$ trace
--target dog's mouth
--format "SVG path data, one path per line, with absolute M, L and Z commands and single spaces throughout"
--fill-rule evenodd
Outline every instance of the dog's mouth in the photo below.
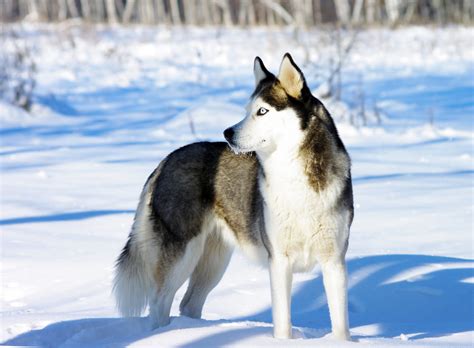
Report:
M 243 146 L 237 142 L 233 141 L 227 141 L 230 147 L 235 154 L 239 154 L 253 152 L 257 151 L 261 146 L 263 144 L 267 141 L 265 140 L 261 140 L 256 144 L 249 146 L 248 145 L 244 146 Z
M 231 149 L 236 155 L 246 153 L 251 152 L 254 150 L 250 148 L 245 148 L 234 145 L 233 145 L 229 143 L 229 145 Z

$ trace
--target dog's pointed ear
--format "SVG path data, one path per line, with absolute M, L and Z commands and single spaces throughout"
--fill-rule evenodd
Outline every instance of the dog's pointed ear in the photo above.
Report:
M 254 60 L 254 70 L 255 84 L 256 86 L 263 80 L 268 77 L 272 75 L 266 68 L 263 63 L 263 62 L 260 57 L 256 56 Z
M 290 54 L 286 53 L 283 58 L 280 67 L 278 78 L 282 86 L 289 95 L 296 99 L 302 98 L 301 97 L 303 89 L 306 85 L 304 76 L 301 71 L 298 67 L 294 62 Z

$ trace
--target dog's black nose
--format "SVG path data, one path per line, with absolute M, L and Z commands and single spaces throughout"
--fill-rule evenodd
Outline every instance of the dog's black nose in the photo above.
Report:
M 230 143 L 232 143 L 233 139 L 234 131 L 232 127 L 228 128 L 224 131 L 224 136 L 226 140 Z

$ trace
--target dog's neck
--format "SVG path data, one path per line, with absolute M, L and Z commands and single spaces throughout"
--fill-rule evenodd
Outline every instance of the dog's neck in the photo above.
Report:
M 292 139 L 286 142 L 282 142 L 279 146 L 272 151 L 262 151 L 257 153 L 257 157 L 263 171 L 264 177 L 270 179 L 270 175 L 277 180 L 270 180 L 276 182 L 280 180 L 295 180 L 299 178 L 303 175 L 307 177 L 310 187 L 317 192 L 323 191 L 331 182 L 335 178 L 345 178 L 348 172 L 348 157 L 346 153 L 338 148 L 329 130 L 324 127 L 309 129 L 303 133 L 300 139 Z

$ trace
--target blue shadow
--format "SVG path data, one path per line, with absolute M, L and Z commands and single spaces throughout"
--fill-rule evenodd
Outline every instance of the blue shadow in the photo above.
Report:
M 90 211 L 83 211 L 39 216 L 24 217 L 7 219 L 0 220 L 0 225 L 10 225 L 32 223 L 57 222 L 60 221 L 67 221 L 82 220 L 102 216 L 120 214 L 131 214 L 135 212 L 134 210 L 94 210 Z
M 394 338 L 401 334 L 410 335 L 412 340 L 450 335 L 474 330 L 474 284 L 468 280 L 474 277 L 473 260 L 423 255 L 377 255 L 350 259 L 348 265 L 350 279 L 349 301 L 350 323 L 353 328 L 368 325 L 377 325 L 378 333 L 373 338 Z M 127 319 L 103 318 L 66 321 L 52 324 L 40 330 L 33 330 L 17 336 L 3 343 L 9 345 L 30 345 L 53 346 L 81 332 L 83 340 L 75 346 L 100 346 L 106 344 L 116 347 L 123 347 L 144 338 L 172 330 L 186 328 L 208 327 L 230 322 L 253 321 L 271 323 L 271 307 L 248 316 L 216 321 L 191 319 L 183 317 L 174 318 L 170 325 L 157 330 L 151 331 L 146 323 L 146 318 L 131 318 Z M 314 279 L 305 282 L 293 292 L 292 303 L 292 316 L 293 324 L 302 328 L 308 339 L 318 339 L 330 330 L 330 320 L 324 294 L 321 276 L 317 273 Z M 204 347 L 233 344 L 245 338 L 264 333 L 270 335 L 272 328 L 252 325 L 230 326 L 226 331 L 208 335 L 183 345 L 182 347 Z
M 380 73 L 384 78 L 364 79 L 364 88 L 369 104 L 373 102 L 396 101 L 408 107 L 402 110 L 393 109 L 389 107 L 384 110 L 392 121 L 397 121 L 407 125 L 423 124 L 429 121 L 431 115 L 434 119 L 434 124 L 438 126 L 474 130 L 474 124 L 472 116 L 474 112 L 474 65 L 471 65 L 466 72 L 459 74 L 437 74 L 422 72 L 400 76 L 397 72 L 390 73 L 386 68 L 382 71 L 376 69 L 372 72 Z M 357 106 L 358 101 L 354 99 L 359 87 L 359 80 L 357 75 L 347 74 L 343 98 L 352 107 Z
M 456 268 L 456 264 L 474 263 L 474 261 L 453 258 L 419 255 L 382 255 L 362 257 L 350 260 L 348 264 L 348 274 L 367 274 L 361 276 L 362 280 L 356 281 L 349 291 L 349 306 L 351 326 L 355 327 L 381 323 L 379 336 L 384 337 L 395 337 L 401 334 L 424 333 L 424 337 L 433 337 L 474 330 L 474 318 L 473 307 L 474 284 L 463 280 L 474 277 L 474 269 L 462 266 Z M 322 278 L 319 276 L 305 283 L 293 296 L 293 325 L 307 327 L 331 327 L 327 306 L 324 301 Z M 396 276 L 417 269 L 428 267 L 434 269 L 430 272 L 425 269 L 421 277 L 414 277 L 401 281 L 393 281 Z M 267 309 L 245 319 L 271 322 L 271 310 Z M 452 269 L 439 269 L 438 265 L 449 264 L 455 265 Z
M 458 170 L 460 171 L 442 172 L 434 172 L 402 173 L 398 173 L 379 175 L 362 176 L 353 178 L 353 182 L 357 183 L 362 182 L 380 180 L 385 180 L 405 178 L 428 178 L 448 176 L 453 176 L 472 175 L 474 174 L 474 170 Z

